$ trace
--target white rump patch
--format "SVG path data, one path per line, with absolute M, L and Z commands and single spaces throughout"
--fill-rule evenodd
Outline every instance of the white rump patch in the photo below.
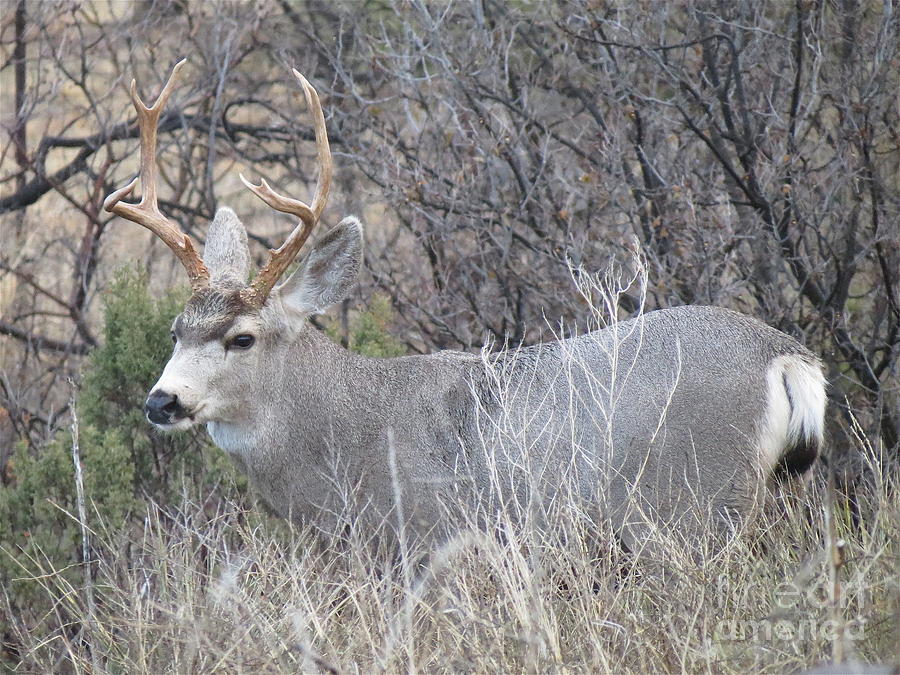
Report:
M 768 403 L 766 417 L 760 429 L 759 447 L 764 471 L 770 472 L 781 459 L 785 450 L 803 440 L 814 441 L 818 444 L 822 442 L 824 431 L 824 414 L 826 401 L 824 376 L 820 364 L 797 355 L 779 356 L 772 361 L 767 374 Z

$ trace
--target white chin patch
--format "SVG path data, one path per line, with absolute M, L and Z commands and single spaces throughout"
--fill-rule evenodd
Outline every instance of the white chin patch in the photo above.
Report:
M 194 425 L 194 420 L 188 417 L 181 419 L 174 423 L 166 424 L 161 424 L 153 423 L 156 428 L 165 432 L 186 430 Z

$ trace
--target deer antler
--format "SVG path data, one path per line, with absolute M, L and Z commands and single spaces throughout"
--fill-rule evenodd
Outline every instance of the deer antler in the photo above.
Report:
M 332 160 L 323 113 L 317 93 L 303 75 L 293 68 L 293 73 L 302 87 L 313 119 L 320 167 L 320 172 L 312 205 L 281 195 L 273 190 L 263 178 L 258 186 L 250 183 L 240 174 L 240 178 L 246 187 L 273 209 L 300 217 L 300 222 L 280 247 L 269 251 L 269 260 L 251 284 L 248 301 L 258 307 L 262 306 L 272 289 L 286 269 L 296 257 L 318 222 L 327 200 L 332 176 Z
M 160 212 L 157 201 L 157 166 L 156 161 L 157 129 L 160 115 L 173 89 L 179 72 L 187 59 L 183 59 L 175 65 L 169 79 L 153 106 L 148 108 L 137 94 L 136 82 L 132 79 L 130 91 L 133 104 L 137 113 L 141 146 L 141 167 L 139 176 L 143 194 L 139 204 L 123 203 L 121 199 L 130 195 L 138 181 L 137 177 L 126 186 L 110 194 L 105 200 L 103 205 L 105 210 L 146 227 L 157 236 L 171 249 L 186 268 L 193 291 L 208 285 L 209 273 L 202 259 L 195 249 L 188 235 Z

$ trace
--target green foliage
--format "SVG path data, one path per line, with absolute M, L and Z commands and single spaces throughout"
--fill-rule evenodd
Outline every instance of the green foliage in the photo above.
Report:
M 362 355 L 371 357 L 386 358 L 405 355 L 407 351 L 406 347 L 388 331 L 393 318 L 393 311 L 388 298 L 377 294 L 373 298 L 369 308 L 351 319 L 349 329 L 349 349 Z M 332 339 L 337 339 L 338 331 L 334 325 L 327 330 Z
M 93 352 L 84 375 L 80 406 L 86 423 L 107 427 L 126 425 L 132 428 L 138 425 L 145 426 L 140 406 L 135 404 L 143 401 L 150 386 L 154 383 L 171 352 L 171 344 L 168 338 L 171 322 L 186 299 L 183 292 L 172 292 L 155 302 L 146 290 L 147 279 L 143 273 L 125 268 L 119 272 L 107 292 L 104 316 L 104 344 Z
M 136 492 L 150 495 L 166 504 L 178 488 L 175 478 L 185 473 L 198 474 L 202 468 L 205 442 L 201 431 L 188 434 L 159 435 L 145 420 L 142 406 L 148 392 L 159 376 L 171 352 L 169 334 L 172 320 L 186 300 L 184 291 L 171 292 L 156 300 L 148 294 L 146 275 L 139 271 L 126 269 L 118 274 L 108 290 L 105 304 L 103 345 L 93 352 L 84 374 L 79 406 L 84 425 L 102 430 L 117 429 L 122 431 L 123 451 L 127 453 L 134 468 Z
M 5 550 L 0 555 L 0 576 L 6 584 L 11 579 L 45 571 L 48 566 L 58 570 L 78 561 L 81 542 L 80 525 L 71 517 L 77 513 L 71 433 L 60 433 L 36 456 L 30 455 L 24 443 L 18 447 L 13 459 L 14 485 L 0 491 L 0 546 Z M 111 429 L 101 432 L 92 426 L 79 431 L 79 444 L 85 491 L 89 496 L 88 513 L 111 523 L 123 523 L 136 504 L 133 491 L 134 467 L 123 450 L 123 437 L 117 430 Z M 21 583 L 10 584 L 12 601 L 24 607 L 36 609 L 35 593 L 40 593 L 39 584 Z M 71 582 L 77 578 L 78 571 L 70 566 L 62 575 Z

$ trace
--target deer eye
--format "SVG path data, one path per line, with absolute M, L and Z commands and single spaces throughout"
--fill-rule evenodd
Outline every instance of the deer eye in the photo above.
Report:
M 254 336 L 249 334 L 239 334 L 228 341 L 225 348 L 248 349 L 254 344 L 255 340 Z
M 171 339 L 173 344 L 177 344 L 177 337 L 174 331 L 173 330 L 170 334 Z

